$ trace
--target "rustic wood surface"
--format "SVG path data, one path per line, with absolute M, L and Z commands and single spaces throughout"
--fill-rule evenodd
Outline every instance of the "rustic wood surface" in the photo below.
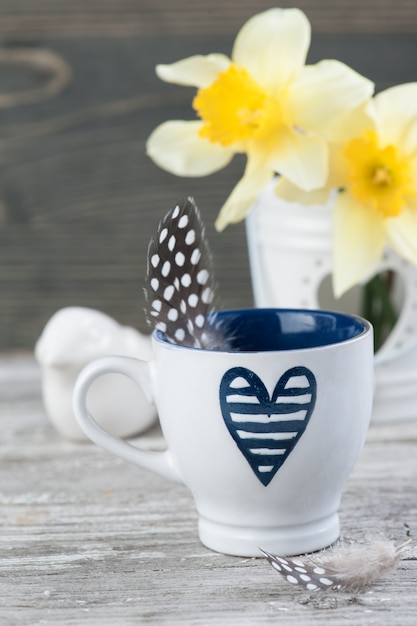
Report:
M 45 415 L 40 396 L 40 372 L 30 353 L 0 355 L 0 504 L 1 508 L 0 619 L 1 626 L 81 625 L 94 624 L 101 626 L 175 625 L 258 626 L 278 624 L 320 626 L 412 626 L 416 625 L 417 583 L 417 422 L 371 427 L 363 453 L 345 488 L 340 512 L 343 536 L 360 540 L 381 534 L 400 544 L 406 539 L 407 527 L 415 542 L 404 550 L 399 567 L 360 593 L 306 592 L 284 582 L 265 560 L 231 557 L 211 552 L 198 542 L 193 502 L 186 489 L 158 478 L 108 454 L 91 444 L 76 444 L 63 440 L 52 428 Z M 157 430 L 148 439 L 153 446 L 161 443 Z
M 162 120 L 193 117 L 190 104 L 193 91 L 160 82 L 153 73 L 156 63 L 174 61 L 194 53 L 229 52 L 238 29 L 252 14 L 275 5 L 303 8 L 312 22 L 313 38 L 309 60 L 313 62 L 326 57 L 339 58 L 375 81 L 377 90 L 416 79 L 417 33 L 417 3 L 413 0 L 308 0 L 275 2 L 252 0 L 59 0 L 0 0 L 0 349 L 32 347 L 44 325 L 56 310 L 66 305 L 81 305 L 101 309 L 121 322 L 145 329 L 142 291 L 147 244 L 160 218 L 180 198 L 191 193 L 198 201 L 208 228 L 224 307 L 250 306 L 252 302 L 244 225 L 232 226 L 219 235 L 212 226 L 218 210 L 242 172 L 244 162 L 237 158 L 227 169 L 203 179 L 180 179 L 159 170 L 145 155 L 145 140 Z

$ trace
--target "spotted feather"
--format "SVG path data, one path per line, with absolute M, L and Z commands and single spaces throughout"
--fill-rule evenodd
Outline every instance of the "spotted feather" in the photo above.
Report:
M 400 552 L 410 542 L 408 541 L 397 547 L 389 540 L 379 538 L 364 544 L 355 543 L 347 545 L 343 542 L 325 551 L 303 557 L 285 557 L 276 555 L 261 549 L 260 550 L 275 570 L 282 575 L 288 583 L 300 586 L 310 591 L 329 589 L 335 590 L 358 591 L 395 567 L 400 559 Z
M 210 349 L 225 348 L 225 340 L 216 322 L 214 311 L 216 288 L 212 268 L 212 258 L 205 234 L 205 230 L 197 206 L 192 198 L 187 198 L 181 204 L 177 204 L 164 218 L 159 225 L 156 236 L 150 243 L 148 251 L 148 261 L 145 294 L 147 303 L 146 313 L 148 322 L 155 328 L 162 331 L 171 342 L 185 346 Z

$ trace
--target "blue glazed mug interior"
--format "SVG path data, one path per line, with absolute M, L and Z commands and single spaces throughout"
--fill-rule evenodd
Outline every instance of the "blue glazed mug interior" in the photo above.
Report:
M 365 332 L 369 326 L 367 322 L 360 318 L 342 313 L 326 311 L 286 309 L 245 309 L 247 310 L 224 311 L 217 313 L 216 321 L 220 324 L 226 335 L 232 338 L 232 350 L 241 351 L 267 351 L 305 349 L 334 344 L 354 338 Z
M 367 330 L 368 324 L 364 319 L 341 313 L 326 311 L 286 309 L 245 309 L 247 310 L 223 311 L 218 313 L 216 320 L 220 324 L 226 335 L 232 338 L 232 349 L 238 351 L 269 351 L 302 349 L 311 348 L 339 343 L 359 336 Z
M 306 349 L 335 344 L 355 338 L 367 331 L 371 327 L 366 320 L 355 316 L 337 312 L 317 310 L 291 309 L 255 309 L 227 310 L 215 312 L 216 322 L 230 342 L 229 346 L 230 351 L 249 352 L 287 350 Z M 162 332 L 157 331 L 156 335 L 159 340 L 168 341 Z

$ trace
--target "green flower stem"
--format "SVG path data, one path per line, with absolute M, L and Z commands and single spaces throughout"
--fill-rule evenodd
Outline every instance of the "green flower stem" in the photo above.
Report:
M 392 302 L 391 295 L 392 286 L 394 277 L 392 272 L 386 272 L 386 273 L 378 275 L 371 279 L 364 288 L 363 294 L 362 311 L 362 315 L 371 322 L 374 328 L 374 346 L 375 352 L 381 347 L 395 325 L 398 319 L 398 315 Z

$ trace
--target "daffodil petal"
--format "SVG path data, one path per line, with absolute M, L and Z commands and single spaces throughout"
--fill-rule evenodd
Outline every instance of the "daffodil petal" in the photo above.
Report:
M 207 56 L 199 55 L 192 56 L 174 63 L 165 65 L 163 64 L 156 65 L 156 74 L 162 80 L 169 83 L 173 83 L 186 86 L 194 86 L 200 88 L 208 86 L 214 81 L 219 73 L 225 71 L 229 66 L 231 62 L 229 58 L 223 54 L 213 54 Z
M 307 192 L 294 185 L 286 179 L 280 177 L 275 187 L 275 192 L 278 197 L 286 201 L 309 206 L 326 204 L 331 190 L 327 185 L 320 189 Z
M 146 147 L 148 156 L 160 167 L 177 176 L 194 177 L 204 176 L 220 170 L 228 164 L 235 153 L 217 144 L 211 143 L 197 134 L 202 125 L 201 121 L 168 121 L 157 127 L 152 133 L 148 139 Z
M 404 208 L 399 216 L 387 220 L 387 233 L 388 241 L 391 246 L 398 255 L 406 259 L 412 264 L 417 265 L 417 206 L 411 207 L 409 206 Z
M 289 89 L 286 107 L 293 120 L 293 124 L 306 130 L 313 129 L 327 135 L 332 124 L 340 118 L 345 116 L 347 111 L 359 105 L 371 97 L 374 89 L 373 83 L 356 72 L 346 65 L 336 60 L 325 60 L 313 65 L 304 67 L 292 83 Z
M 286 129 L 282 129 L 278 141 L 272 147 L 267 163 L 270 169 L 279 173 L 297 186 L 306 191 L 310 191 L 325 186 L 328 172 L 328 150 L 326 142 L 321 137 L 309 134 L 305 135 Z
M 293 76 L 303 67 L 310 44 L 311 32 L 310 24 L 304 13 L 298 9 L 285 9 L 273 8 L 254 16 L 246 22 L 238 34 L 233 48 L 232 59 L 237 65 L 245 67 L 259 83 L 270 91 L 274 92 L 284 87 Z
M 413 158 L 414 162 L 416 162 L 417 152 L 417 106 L 416 109 L 416 116 L 407 124 L 402 137 L 399 144 L 399 147 L 402 153 L 408 156 Z M 415 169 L 415 164 L 412 168 Z M 415 180 L 417 181 L 416 177 Z
M 384 222 L 383 218 L 376 212 L 365 208 L 356 201 L 353 196 L 346 192 L 338 195 L 335 203 L 333 223 L 333 259 L 334 263 L 333 272 L 333 288 L 335 297 L 339 297 L 356 284 L 361 282 L 370 277 L 375 273 L 383 253 L 386 237 Z
M 376 130 L 374 119 L 371 113 L 371 108 L 372 100 L 366 100 L 360 105 L 352 109 L 347 109 L 345 113 L 327 125 L 323 132 L 327 139 L 332 142 L 346 145 L 351 139 L 363 135 L 365 131 L 372 130 Z
M 329 143 L 328 146 L 329 154 L 328 158 L 329 164 L 329 169 L 327 181 L 327 186 L 334 189 L 344 189 L 348 184 L 348 162 L 344 154 L 345 144 L 334 143 L 336 144 Z
M 374 101 L 374 105 L 378 128 L 378 134 L 383 145 L 392 144 L 397 145 L 407 141 L 409 133 L 409 126 L 415 124 L 417 113 L 417 82 L 394 86 L 376 95 Z
M 413 198 L 417 197 L 417 148 L 416 151 L 413 157 L 409 158 L 409 162 L 411 174 L 412 182 L 412 188 L 413 192 L 411 200 L 414 204 L 414 200 Z
M 218 231 L 222 231 L 229 224 L 238 222 L 244 219 L 253 205 L 258 195 L 270 181 L 273 176 L 273 172 L 267 169 L 265 165 L 257 161 L 256 157 L 249 158 L 244 175 L 235 187 L 222 208 L 214 225 Z

